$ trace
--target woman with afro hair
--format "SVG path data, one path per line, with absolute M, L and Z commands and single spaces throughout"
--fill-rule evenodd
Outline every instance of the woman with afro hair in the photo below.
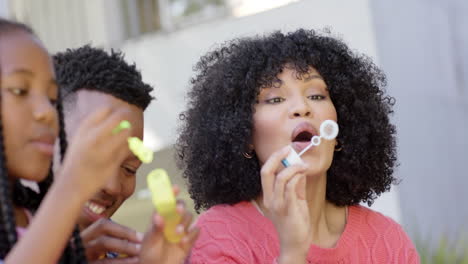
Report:
M 203 56 L 195 67 L 196 75 L 191 81 L 187 110 L 181 115 L 182 125 L 176 146 L 179 166 L 183 169 L 197 211 L 208 209 L 199 218 L 197 224 L 201 229 L 201 234 L 192 251 L 189 261 L 196 264 L 229 263 L 249 264 L 260 263 L 419 263 L 419 257 L 411 241 L 400 225 L 384 215 L 359 205 L 361 201 L 371 205 L 376 198 L 397 182 L 393 175 L 396 159 L 395 127 L 389 121 L 394 99 L 385 94 L 385 76 L 368 57 L 352 52 L 343 42 L 329 35 L 301 29 L 287 34 L 276 32 L 268 35 L 233 40 Z M 284 167 L 281 162 L 290 152 L 290 145 L 297 153 L 306 147 L 312 137 L 319 134 L 320 124 L 326 120 L 335 120 L 340 127 L 336 140 L 324 140 L 301 156 L 303 164 Z

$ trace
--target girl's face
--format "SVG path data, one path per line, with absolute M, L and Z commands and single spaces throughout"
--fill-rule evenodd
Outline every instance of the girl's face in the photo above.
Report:
M 312 136 L 319 135 L 319 129 L 322 122 L 328 119 L 337 121 L 337 114 L 331 99 L 325 82 L 318 72 L 311 68 L 308 74 L 298 79 L 295 71 L 285 67 L 277 77 L 283 82 L 279 88 L 265 88 L 260 92 L 253 117 L 254 126 L 253 137 L 253 147 L 262 166 L 272 153 L 287 145 L 291 145 L 298 153 L 308 145 Z M 310 149 L 301 156 L 302 160 L 309 165 L 308 175 L 325 174 L 331 165 L 336 140 L 329 141 L 322 139 L 321 144 Z
M 6 156 L 8 173 L 11 178 L 22 178 L 37 181 L 45 179 L 49 170 L 54 150 L 54 143 L 58 134 L 58 113 L 55 106 L 58 94 L 58 89 L 51 59 L 39 40 L 30 34 L 20 31 L 16 31 L 3 34 L 0 43 L 1 96 L 1 120 L 3 127 L 4 150 Z

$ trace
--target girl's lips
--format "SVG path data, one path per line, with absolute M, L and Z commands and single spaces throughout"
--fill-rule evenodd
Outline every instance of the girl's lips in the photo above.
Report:
M 37 141 L 33 141 L 32 143 L 35 148 L 40 152 L 48 156 L 53 156 L 54 152 L 54 144 L 46 143 L 48 142 Z

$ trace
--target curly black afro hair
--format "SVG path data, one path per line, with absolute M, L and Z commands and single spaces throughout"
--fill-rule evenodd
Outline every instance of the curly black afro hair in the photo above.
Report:
M 57 77 L 57 82 L 61 89 L 65 101 L 69 101 L 77 91 L 83 89 L 97 91 L 109 94 L 141 109 L 145 110 L 153 98 L 150 94 L 154 89 L 150 86 L 142 81 L 141 73 L 136 69 L 135 65 L 130 65 L 125 61 L 121 52 L 112 51 L 108 53 L 102 49 L 86 45 L 76 49 L 68 49 L 53 56 L 53 60 Z
M 392 112 L 394 98 L 385 95 L 386 77 L 368 57 L 353 52 L 341 41 L 331 36 L 329 32 L 321 34 L 311 30 L 300 30 L 286 34 L 275 32 L 269 35 L 237 39 L 231 41 L 202 57 L 195 67 L 196 75 L 191 81 L 187 110 L 179 117 L 182 121 L 180 135 L 176 144 L 178 163 L 189 183 L 189 190 L 197 211 L 219 204 L 232 204 L 253 199 L 261 194 L 260 166 L 256 157 L 247 160 L 242 154 L 251 142 L 253 125 L 252 117 L 257 96 L 262 88 L 275 86 L 278 81 L 277 76 L 286 65 L 296 71 L 299 78 L 307 74 L 311 67 L 315 68 L 325 80 L 337 112 L 340 129 L 338 140 L 344 146 L 341 152 L 335 152 L 333 162 L 327 173 L 327 185 L 326 196 L 327 200 L 338 206 L 351 205 L 366 201 L 370 205 L 382 193 L 389 190 L 392 183 L 397 183 L 393 173 L 396 162 L 396 152 L 395 127 L 390 123 L 389 116 Z

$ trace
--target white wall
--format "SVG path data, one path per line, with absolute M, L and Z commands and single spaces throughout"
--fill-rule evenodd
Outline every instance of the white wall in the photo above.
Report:
M 151 130 L 159 141 L 155 148 L 160 149 L 174 142 L 175 122 L 184 105 L 184 97 L 194 64 L 198 61 L 199 57 L 218 44 L 235 37 L 247 36 L 272 32 L 274 30 L 293 30 L 301 27 L 319 29 L 331 26 L 334 32 L 343 37 L 352 48 L 367 54 L 376 59 L 376 49 L 368 2 L 364 0 L 350 1 L 329 0 L 311 1 L 306 0 L 252 16 L 237 18 L 231 18 L 215 21 L 172 33 L 150 35 L 125 43 L 121 48 L 126 54 L 128 59 L 136 62 L 138 67 L 142 69 L 145 80 L 155 85 L 157 101 L 151 105 L 147 112 L 148 123 Z
M 124 38 L 124 27 L 121 8 L 120 1 L 110 0 L 18 0 L 0 0 L 0 8 L 2 8 L 2 2 L 8 4 L 11 11 L 10 16 L 31 26 L 39 37 L 45 44 L 51 53 L 64 50 L 67 48 L 75 48 L 91 42 L 94 46 L 109 47 L 121 42 Z
M 389 91 L 396 97 L 395 118 L 398 131 L 399 158 L 400 164 L 397 174 L 403 180 L 399 190 L 403 223 L 424 240 L 436 244 L 441 237 L 468 242 L 468 208 L 467 204 L 468 174 L 466 167 L 468 163 L 468 3 L 464 0 L 432 1 L 423 0 L 372 1 L 381 64 L 389 79 Z
M 0 17 L 5 18 L 9 16 L 8 8 L 8 4 L 7 0 L 0 0 Z

